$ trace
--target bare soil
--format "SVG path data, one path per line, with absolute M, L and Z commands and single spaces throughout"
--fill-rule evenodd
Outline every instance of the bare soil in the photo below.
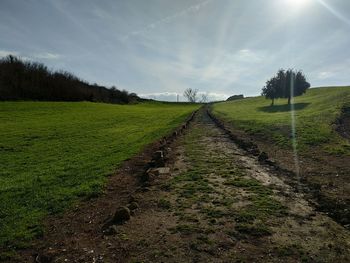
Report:
M 337 121 L 336 125 L 336 129 L 344 138 L 349 139 L 350 139 L 350 109 L 349 107 L 345 107 L 344 109 L 343 107 L 342 113 L 340 117 Z
M 221 120 L 216 119 L 221 125 L 240 142 L 257 147 L 259 151 L 267 153 L 269 159 L 277 169 L 282 170 L 282 175 L 285 174 L 290 184 L 297 184 L 296 189 L 297 191 L 301 184 L 307 188 L 303 192 L 308 195 L 308 199 L 316 199 L 315 205 L 317 209 L 326 213 L 339 223 L 350 230 L 350 156 L 345 154 L 327 154 L 324 150 L 317 146 L 311 146 L 305 151 L 295 156 L 294 152 L 280 147 L 267 138 L 252 134 L 248 134 L 241 130 L 237 129 L 232 125 Z M 335 128 L 345 139 L 350 133 L 350 118 L 348 107 L 335 126 Z
M 272 167 L 260 164 L 255 156 L 248 154 L 234 143 L 228 134 L 214 124 L 205 111 L 200 110 L 185 133 L 167 147 L 168 159 L 165 165 L 171 169 L 152 176 L 141 185 L 140 181 L 150 153 L 145 152 L 136 158 L 125 163 L 118 173 L 111 178 L 104 194 L 99 198 L 85 202 L 60 217 L 47 219 L 45 236 L 34 242 L 32 248 L 22 252 L 22 258 L 17 262 L 192 262 L 350 262 L 350 232 L 326 214 L 314 209 L 317 205 L 306 195 L 295 190 L 295 185 L 290 186 L 290 180 Z M 131 219 L 120 225 L 115 225 L 113 233 L 104 231 L 104 226 L 118 206 L 124 206 L 136 201 L 138 208 L 132 212 Z

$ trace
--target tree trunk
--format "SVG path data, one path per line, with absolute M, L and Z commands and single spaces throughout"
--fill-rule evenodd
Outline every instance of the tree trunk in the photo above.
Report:
M 274 98 L 272 98 L 271 106 L 274 106 Z
M 288 97 L 288 105 L 290 105 L 291 99 L 291 97 Z

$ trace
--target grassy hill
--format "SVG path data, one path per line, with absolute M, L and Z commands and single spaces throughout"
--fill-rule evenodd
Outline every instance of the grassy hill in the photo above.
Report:
M 226 122 L 227 126 L 240 138 L 244 140 L 253 140 L 256 145 L 281 167 L 293 172 L 297 176 L 288 177 L 300 186 L 300 181 L 308 187 L 305 193 L 310 194 L 317 200 L 318 209 L 327 213 L 338 222 L 345 226 L 350 226 L 350 187 L 349 178 L 350 168 L 349 164 L 350 158 L 350 141 L 341 136 L 337 129 L 339 117 L 344 118 L 343 112 L 347 112 L 345 123 L 349 123 L 350 93 L 350 87 L 326 87 L 324 88 L 316 88 L 308 90 L 305 95 L 295 98 L 292 110 L 285 99 L 276 101 L 276 106 L 270 107 L 270 101 L 262 97 L 258 97 L 229 102 L 214 104 L 212 108 L 213 113 Z M 344 126 L 345 131 L 349 134 L 349 127 Z
M 280 99 L 275 102 L 275 106 L 270 106 L 270 101 L 262 97 L 255 97 L 237 101 L 218 103 L 213 105 L 213 110 L 214 114 L 231 123 L 235 127 L 253 135 L 257 135 L 287 149 L 292 147 L 292 113 L 295 117 L 295 136 L 298 150 L 302 152 L 307 151 L 308 147 L 319 146 L 326 152 L 334 154 L 350 154 L 350 146 L 348 142 L 340 136 L 334 129 L 334 123 L 336 119 L 341 113 L 341 109 L 347 105 L 350 107 L 350 87 L 326 87 L 324 88 L 316 88 L 308 90 L 305 95 L 295 98 L 294 105 L 294 111 L 291 111 L 285 99 Z
M 117 105 L 83 102 L 76 103 L 62 102 L 0 102 L 0 238 L 0 247 L 15 241 L 26 240 L 41 233 L 40 221 L 48 214 L 60 212 L 79 197 L 87 197 L 98 194 L 106 181 L 106 176 L 112 174 L 122 161 L 136 154 L 146 145 L 165 135 L 184 121 L 187 116 L 199 106 L 188 104 L 148 103 L 133 105 Z

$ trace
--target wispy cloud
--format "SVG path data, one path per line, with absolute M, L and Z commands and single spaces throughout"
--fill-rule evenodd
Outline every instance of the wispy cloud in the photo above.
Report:
M 181 95 L 187 87 L 197 88 L 201 91 L 214 92 L 211 96 L 220 98 L 224 95 L 243 94 L 247 96 L 257 95 L 266 81 L 280 68 L 291 68 L 302 69 L 313 86 L 349 83 L 350 64 L 347 60 L 350 56 L 348 28 L 350 7 L 347 1 L 313 0 L 302 8 L 286 9 L 286 1 L 273 0 L 261 1 L 227 0 L 215 1 L 211 0 L 169 1 L 150 0 L 146 1 L 88 1 L 83 6 L 75 1 L 59 1 L 49 0 L 42 3 L 21 4 L 11 1 L 1 1 L 0 16 L 0 32 L 1 38 L 0 57 L 12 54 L 35 61 L 41 61 L 53 68 L 64 68 L 91 82 L 95 82 L 107 85 L 115 84 L 122 88 L 141 94 L 163 93 L 154 96 L 167 96 L 173 100 L 177 97 L 173 93 Z
M 33 58 L 42 59 L 57 59 L 61 58 L 61 55 L 55 53 L 47 52 L 44 52 L 40 53 L 36 53 L 32 55 Z
M 0 51 L 0 58 L 3 58 L 10 55 L 14 56 L 19 57 L 23 60 L 31 60 L 31 58 L 27 56 L 23 55 L 19 52 L 15 51 L 1 50 Z
M 256 67 L 263 63 L 267 54 L 263 51 L 248 49 L 239 49 L 234 52 L 222 49 L 219 53 L 216 49 L 202 47 L 201 63 L 197 60 L 198 53 L 193 50 L 176 49 L 172 50 L 172 58 L 170 60 L 161 56 L 152 59 L 134 55 L 130 61 L 134 65 L 135 70 L 138 74 L 148 76 L 151 80 L 146 86 L 152 87 L 156 83 L 168 91 L 176 93 L 166 95 L 175 98 L 177 94 L 181 94 L 187 87 L 196 88 L 203 92 L 215 89 L 216 93 L 210 93 L 211 100 L 222 100 L 233 94 L 238 93 L 237 88 L 241 88 L 245 85 L 241 83 L 252 77 L 251 67 Z M 219 58 L 212 61 L 213 53 Z M 161 96 L 164 97 L 164 92 Z
M 333 74 L 335 73 L 328 71 L 324 71 L 317 74 L 319 75 L 317 77 L 322 80 L 327 79 L 335 75 Z
M 144 27 L 138 30 L 130 32 L 122 37 L 121 40 L 124 41 L 130 38 L 131 37 L 141 35 L 146 33 L 150 31 L 163 24 L 166 24 L 171 22 L 181 17 L 189 14 L 198 12 L 199 10 L 211 2 L 213 0 L 207 0 L 194 5 L 192 5 L 182 10 L 171 15 L 144 26 Z
M 0 51 L 0 58 L 5 57 L 9 55 L 11 55 L 19 57 L 22 59 L 27 60 L 34 60 L 38 59 L 51 60 L 56 60 L 61 58 L 62 56 L 58 54 L 50 52 L 44 52 L 28 54 L 22 53 L 17 51 L 1 50 Z
M 19 56 L 19 53 L 15 51 L 1 50 L 0 51 L 0 58 L 5 57 L 9 55 Z

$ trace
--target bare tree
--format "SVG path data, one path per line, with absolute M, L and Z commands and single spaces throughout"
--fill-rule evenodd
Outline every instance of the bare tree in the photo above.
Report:
M 203 103 L 207 103 L 208 101 L 208 96 L 205 92 L 205 94 L 202 94 L 201 97 L 201 101 L 199 102 Z
M 184 92 L 184 94 L 183 94 L 185 98 L 187 98 L 189 102 L 195 103 L 197 101 L 197 97 L 198 89 L 187 88 Z

